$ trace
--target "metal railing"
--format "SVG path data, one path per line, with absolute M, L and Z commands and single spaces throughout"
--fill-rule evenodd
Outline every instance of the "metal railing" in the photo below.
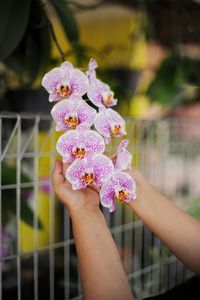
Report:
M 50 175 L 56 155 L 55 145 L 58 136 L 55 132 L 50 116 L 5 113 L 0 115 L 1 153 L 0 176 L 0 231 L 1 235 L 0 244 L 1 253 L 0 266 L 0 299 L 58 299 L 82 299 L 78 265 L 69 216 L 62 206 L 56 200 L 50 182 Z M 200 130 L 195 130 L 200 127 L 200 121 L 192 121 L 169 119 L 157 121 L 138 121 L 128 118 L 127 123 L 128 137 L 130 141 L 129 148 L 133 155 L 133 162 L 151 182 L 177 204 L 185 209 L 193 207 L 199 203 L 196 199 L 200 194 L 200 188 L 198 181 L 200 174 Z M 192 274 L 162 243 L 127 207 L 118 205 L 116 212 L 112 214 L 103 209 L 106 220 L 120 253 L 122 261 L 135 296 L 138 299 L 162 292 L 189 278 Z M 114 150 L 118 141 L 114 140 L 109 150 Z M 3 231 L 8 232 L 9 236 L 3 237 Z M 34 210 L 34 215 L 29 212 Z

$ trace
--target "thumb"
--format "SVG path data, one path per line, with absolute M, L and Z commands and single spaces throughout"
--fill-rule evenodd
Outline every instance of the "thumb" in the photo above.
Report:
M 62 164 L 60 161 L 56 161 L 54 167 L 53 171 L 52 172 L 52 181 L 54 188 L 55 190 L 56 188 L 56 186 L 60 184 L 64 183 L 64 178 Z

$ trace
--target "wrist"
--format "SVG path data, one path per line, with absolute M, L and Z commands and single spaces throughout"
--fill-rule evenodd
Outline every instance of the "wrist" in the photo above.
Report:
M 70 217 L 71 217 L 72 221 L 81 220 L 85 218 L 88 218 L 92 216 L 98 216 L 103 215 L 99 207 L 100 206 L 85 205 L 81 207 L 74 207 L 70 209 L 68 209 Z
M 129 202 L 129 204 L 136 212 L 137 214 L 137 208 L 144 207 L 150 202 L 150 198 L 154 189 L 153 187 L 148 181 L 138 170 L 134 169 L 129 172 L 129 175 L 135 180 L 136 186 L 136 200 L 132 201 Z

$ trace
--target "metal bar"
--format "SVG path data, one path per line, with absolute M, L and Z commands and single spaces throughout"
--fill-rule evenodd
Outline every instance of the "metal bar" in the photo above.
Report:
M 70 245 L 65 245 L 64 248 L 64 299 L 67 300 L 69 299 L 70 285 L 70 270 L 69 266 L 70 258 L 70 253 L 69 251 Z M 70 224 L 69 215 L 68 215 L 66 210 L 64 208 L 64 241 L 66 241 L 70 239 Z
M 27 188 L 35 186 L 37 183 L 39 187 L 45 184 L 49 183 L 49 180 L 39 180 L 41 181 L 36 180 L 34 181 L 33 181 L 25 183 L 20 183 L 19 187 L 22 188 Z M 1 190 L 15 189 L 17 188 L 17 184 L 10 184 L 8 185 L 3 185 L 1 188 Z
M 129 280 L 130 280 L 140 277 L 145 274 L 149 273 L 153 270 L 155 270 L 159 268 L 160 266 L 160 262 L 156 263 L 155 263 L 145 268 L 140 269 L 131 274 L 129 274 L 128 279 Z M 164 261 L 163 260 L 163 264 L 171 264 L 175 262 L 176 262 L 177 258 L 175 256 L 171 256 L 168 258 Z
M 18 135 L 19 130 L 20 126 L 19 128 L 20 124 L 20 116 L 17 116 L 16 124 L 15 125 L 13 129 L 11 134 L 10 135 L 9 139 L 1 156 L 1 161 L 5 160 L 4 159 L 5 154 L 6 156 L 6 152 L 7 152 L 14 137 L 17 131 L 17 137 Z M 20 155 L 20 151 L 19 153 L 17 152 L 18 155 Z M 21 128 L 20 130 L 20 135 L 21 133 Z
M 49 215 L 50 237 L 50 244 L 54 243 L 55 241 L 55 195 L 52 189 L 50 192 L 50 200 L 51 198 L 50 205 Z M 50 248 L 49 258 L 50 260 L 49 262 L 50 266 L 49 268 L 50 272 L 49 276 L 50 284 L 50 300 L 54 300 L 54 249 L 52 248 Z M 53 127 L 52 126 L 52 130 L 50 132 L 50 170 L 52 170 L 54 165 L 55 159 L 55 150 L 54 152 L 55 144 L 55 131 Z
M 2 179 L 2 164 L 0 160 L 0 248 L 1 250 L 2 242 L 2 233 L 1 235 L 2 227 L 2 191 L 1 187 Z M 2 300 L 2 268 L 1 255 L 0 258 L 0 300 Z M 2 120 L 0 117 L 0 155 L 1 157 L 2 145 Z
M 55 249 L 53 250 L 60 248 L 69 246 L 74 245 L 74 239 L 69 239 L 69 240 L 58 243 L 57 243 L 50 245 L 42 247 L 38 247 L 38 252 L 42 252 L 47 251 L 51 249 Z M 11 255 L 7 256 L 2 259 L 1 260 L 1 261 L 5 261 L 12 260 L 17 258 L 17 256 L 24 257 L 29 256 L 27 255 L 31 255 L 33 254 L 32 250 L 31 252 L 21 253 L 19 255 L 15 254 L 17 255 Z
M 34 299 L 37 300 L 38 298 L 38 144 L 39 126 L 40 118 L 38 115 L 35 120 L 34 130 L 34 150 L 35 154 L 34 159 L 33 165 L 34 164 L 33 168 L 34 170 L 34 187 L 33 191 L 34 199 L 34 246 L 34 253 L 33 257 L 34 263 L 33 269 L 34 267 Z
M 21 120 L 19 114 L 17 117 L 17 121 L 16 123 L 18 127 L 16 128 L 17 130 L 17 150 L 18 155 L 16 163 L 17 170 L 16 179 L 17 186 L 16 189 L 16 197 L 17 205 L 16 203 L 17 212 L 16 210 L 17 228 L 17 279 L 18 293 L 17 291 L 18 296 L 18 300 L 21 300 L 21 259 L 20 255 L 19 255 L 21 251 L 20 246 L 21 239 L 20 222 L 21 214 L 20 210 L 21 202 L 21 191 L 20 187 L 21 179 L 21 158 L 20 154 L 21 150 Z M 12 133 L 11 137 L 14 138 L 14 136 Z M 15 132 L 16 130 L 12 130 Z
M 13 158 L 17 158 L 17 153 L 9 153 L 5 155 L 4 156 L 2 159 L 2 160 L 4 159 Z M 23 158 L 34 158 L 34 154 L 36 153 L 32 152 L 26 152 L 28 153 L 24 153 Z M 38 153 L 38 157 L 49 157 L 49 152 L 42 152 L 42 151 Z

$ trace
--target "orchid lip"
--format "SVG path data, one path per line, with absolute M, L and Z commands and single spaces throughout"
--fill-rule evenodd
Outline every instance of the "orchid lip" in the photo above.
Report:
M 65 97 L 70 96 L 72 91 L 71 88 L 70 88 L 68 83 L 64 82 L 62 83 L 57 85 L 56 90 L 57 95 L 63 97 Z
M 87 169 L 82 173 L 80 177 L 80 181 L 86 183 L 86 184 L 90 184 L 90 183 L 94 182 L 95 178 L 94 172 L 92 168 L 89 168 Z
M 125 201 L 129 195 L 129 190 L 126 188 L 117 188 L 115 191 L 115 198 L 121 202 Z
M 82 144 L 80 144 L 76 146 L 72 149 L 72 155 L 76 158 L 84 158 L 86 156 L 87 152 L 87 151 L 84 145 Z
M 109 94 L 105 92 L 102 93 L 103 104 L 108 105 L 112 105 L 114 102 L 114 93 L 112 92 Z
M 119 124 L 115 124 L 111 126 L 111 131 L 114 136 L 117 135 L 121 134 L 122 132 L 122 126 Z
M 79 123 L 78 115 L 75 111 L 74 113 L 68 114 L 66 114 L 64 122 L 65 122 L 65 124 L 73 128 L 77 128 L 76 127 Z

